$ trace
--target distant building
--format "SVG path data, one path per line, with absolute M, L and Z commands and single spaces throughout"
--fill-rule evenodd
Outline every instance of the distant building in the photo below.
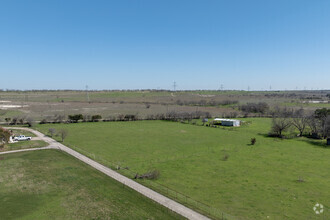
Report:
M 229 119 L 215 118 L 213 121 L 214 124 L 217 124 L 223 126 L 230 126 L 239 127 L 240 125 L 240 120 L 233 119 Z

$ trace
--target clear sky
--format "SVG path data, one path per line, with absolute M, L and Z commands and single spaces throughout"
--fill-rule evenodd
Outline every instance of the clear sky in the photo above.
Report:
M 4 0 L 0 0 L 0 89 L 84 89 L 87 84 L 92 89 L 171 89 L 173 82 L 177 81 L 178 89 L 218 89 L 222 83 L 225 89 L 247 89 L 249 85 L 250 90 L 271 89 L 330 89 L 330 0 L 162 0 Z

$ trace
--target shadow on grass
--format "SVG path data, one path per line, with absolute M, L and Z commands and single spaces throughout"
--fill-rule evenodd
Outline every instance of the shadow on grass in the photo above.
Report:
M 319 140 L 318 141 L 316 140 L 306 140 L 306 142 L 312 145 L 319 147 L 328 148 L 330 149 L 330 145 L 327 145 L 325 141 L 321 140 L 323 141 Z
M 283 135 L 282 137 L 274 136 L 276 135 L 271 135 L 268 133 L 258 133 L 257 135 L 267 138 L 273 139 L 276 140 L 287 140 L 299 138 L 297 136 L 291 135 Z

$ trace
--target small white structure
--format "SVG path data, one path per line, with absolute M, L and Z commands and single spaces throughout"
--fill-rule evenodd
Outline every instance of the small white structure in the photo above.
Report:
M 232 119 L 228 119 L 216 118 L 213 120 L 215 124 L 219 124 L 223 126 L 230 126 L 239 127 L 240 125 L 240 120 Z

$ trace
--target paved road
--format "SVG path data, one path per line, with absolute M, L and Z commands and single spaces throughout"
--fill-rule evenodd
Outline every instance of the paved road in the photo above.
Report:
M 210 219 L 202 215 L 191 209 L 186 207 L 181 204 L 158 193 L 130 179 L 91 159 L 71 149 L 49 137 L 46 136 L 40 132 L 27 128 L 21 128 L 21 129 L 29 131 L 37 135 L 37 137 L 46 142 L 50 144 L 48 147 L 33 149 L 19 150 L 15 152 L 20 152 L 29 150 L 50 149 L 58 149 L 63 151 L 69 154 L 112 178 L 131 188 L 149 198 L 186 218 L 194 220 L 205 220 Z M 7 129 L 13 129 L 15 128 L 7 127 Z

